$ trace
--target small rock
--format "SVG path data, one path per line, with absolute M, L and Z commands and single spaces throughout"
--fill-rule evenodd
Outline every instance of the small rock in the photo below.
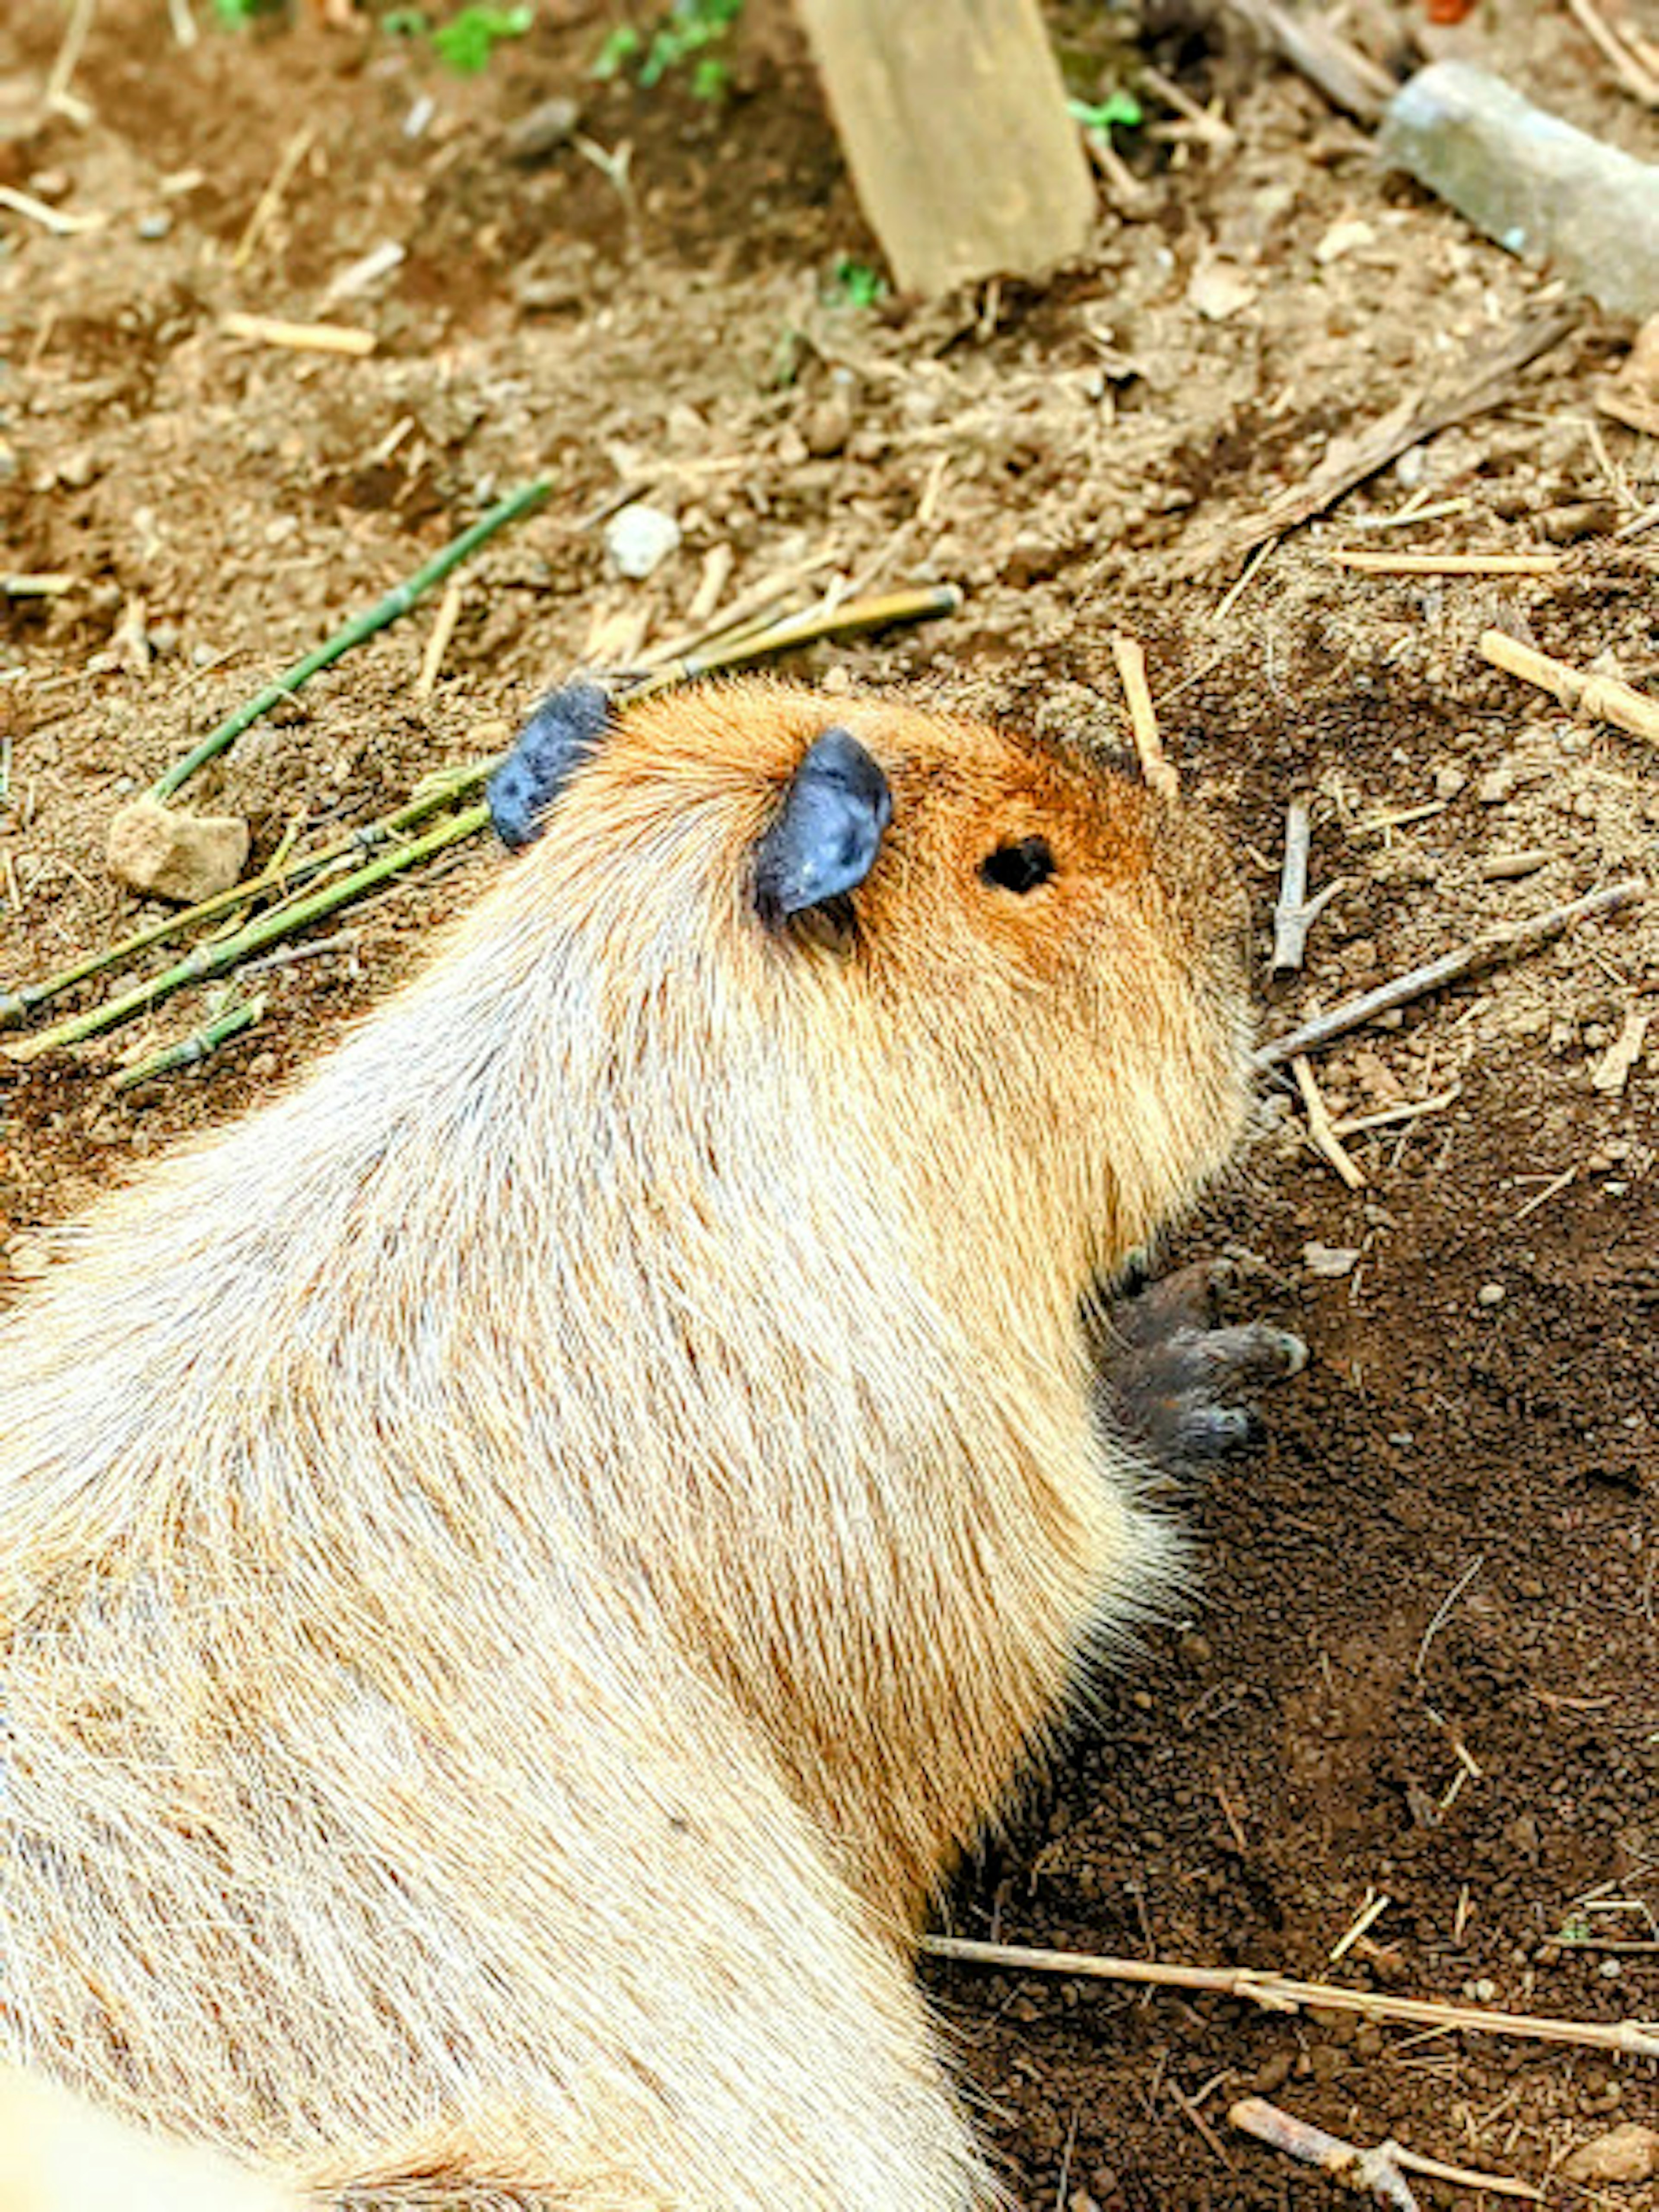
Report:
M 1351 218 L 1334 223 L 1326 232 L 1314 249 L 1314 259 L 1322 266 L 1329 265 L 1350 252 L 1374 243 L 1376 234 L 1373 226 L 1363 218 Z
M 1222 321 L 1255 303 L 1258 289 L 1236 265 L 1219 260 L 1204 261 L 1194 271 L 1187 288 L 1187 301 L 1206 320 Z
M 162 210 L 143 215 L 139 218 L 136 227 L 137 238 L 145 242 L 158 242 L 164 240 L 170 234 L 173 226 L 173 216 Z
M 1517 778 L 1515 769 L 1510 763 L 1503 763 L 1481 776 L 1476 787 L 1476 797 L 1481 805 L 1492 805 L 1504 803 L 1512 796 L 1516 787 Z
M 1256 2071 L 1253 2078 L 1253 2087 L 1259 2094 L 1270 2096 L 1283 2087 L 1292 2074 L 1296 2055 L 1294 2051 L 1282 2051 L 1271 2055 Z
M 843 452 L 854 427 L 851 405 L 845 393 L 835 392 L 812 408 L 805 419 L 802 432 L 808 455 L 819 459 L 831 458 Z
M 1562 503 L 1547 511 L 1540 520 L 1541 532 L 1549 544 L 1571 544 L 1589 538 L 1606 534 L 1614 528 L 1619 520 L 1619 511 L 1610 501 L 1590 499 Z
M 635 502 L 613 515 L 605 526 L 604 544 L 611 564 L 620 575 L 634 580 L 646 580 L 679 547 L 682 533 L 676 518 L 644 502 Z
M 1636 2123 L 1625 2123 L 1573 2153 L 1559 2169 L 1563 2179 L 1574 2183 L 1628 2183 L 1646 2181 L 1659 2174 L 1659 2132 Z
M 1450 800 L 1457 796 L 1467 787 L 1468 778 L 1463 771 L 1451 767 L 1442 767 L 1436 771 L 1434 778 L 1434 790 L 1436 797 L 1443 800 Z
M 82 447 L 73 450 L 57 464 L 56 475 L 58 483 L 69 489 L 83 489 L 89 486 L 99 473 L 99 462 L 90 447 Z
M 234 884 L 242 872 L 250 845 L 249 826 L 239 817 L 194 816 L 168 808 L 146 793 L 119 809 L 112 821 L 106 847 L 106 864 L 117 878 L 144 894 L 192 905 Z
M 1483 1285 L 1477 1294 L 1477 1303 L 1484 1308 L 1495 1308 L 1504 1303 L 1507 1291 L 1503 1285 L 1494 1282 Z
M 1332 1248 L 1316 1242 L 1310 1242 L 1303 1249 L 1303 1263 L 1308 1273 L 1319 1278 L 1332 1279 L 1342 1277 L 1352 1272 L 1361 1256 L 1358 1249 Z
M 555 96 L 543 101 L 507 128 L 501 141 L 501 152 L 508 161 L 527 166 L 544 161 L 570 140 L 580 122 L 580 109 L 575 101 L 567 97 Z

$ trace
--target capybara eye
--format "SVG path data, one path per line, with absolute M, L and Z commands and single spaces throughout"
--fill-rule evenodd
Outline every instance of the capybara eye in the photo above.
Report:
M 986 884 L 1023 896 L 1040 886 L 1056 872 L 1056 860 L 1046 838 L 1034 836 L 995 849 L 982 863 L 980 874 Z

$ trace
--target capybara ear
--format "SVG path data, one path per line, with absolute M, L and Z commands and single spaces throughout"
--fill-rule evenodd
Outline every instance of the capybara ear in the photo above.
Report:
M 536 709 L 504 762 L 488 781 L 486 794 L 494 825 L 503 844 L 515 850 L 532 843 L 541 834 L 548 809 L 574 769 L 597 748 L 608 726 L 611 702 L 605 690 L 592 682 L 578 678 L 550 695 Z
M 792 780 L 779 815 L 757 848 L 754 886 L 755 905 L 767 927 L 776 930 L 789 918 L 854 890 L 869 875 L 892 814 L 891 793 L 883 770 L 863 746 L 844 728 L 832 727 L 813 741 Z

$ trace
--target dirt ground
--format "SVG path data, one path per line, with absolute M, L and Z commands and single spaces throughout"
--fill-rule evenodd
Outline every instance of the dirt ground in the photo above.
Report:
M 1365 135 L 1200 5 L 1060 10 L 1055 30 L 1079 92 L 1157 67 L 1229 126 L 1212 144 L 1141 83 L 1150 125 L 1120 140 L 1139 190 L 1102 210 L 1093 255 L 1042 290 L 1006 283 L 934 306 L 852 301 L 836 266 L 877 260 L 787 14 L 750 0 L 723 101 L 590 75 L 616 9 L 556 0 L 474 81 L 446 76 L 418 42 L 305 20 L 175 41 L 163 0 L 102 0 L 64 112 L 40 110 L 63 18 L 46 0 L 12 0 L 0 25 L 0 182 L 46 204 L 58 225 L 0 206 L 0 572 L 69 580 L 48 594 L 0 589 L 0 988 L 34 980 L 153 918 L 103 868 L 109 815 L 216 720 L 518 482 L 550 477 L 550 501 L 465 569 L 459 622 L 429 697 L 416 687 L 436 601 L 317 679 L 191 788 L 251 820 L 257 864 L 295 818 L 325 836 L 388 811 L 431 769 L 490 750 L 540 688 L 580 661 L 623 661 L 685 629 L 693 604 L 789 583 L 957 581 L 968 596 L 955 620 L 799 657 L 821 681 L 974 692 L 1036 722 L 1123 726 L 1110 634 L 1142 639 L 1168 743 L 1188 786 L 1231 822 L 1267 949 L 1287 799 L 1314 798 L 1313 884 L 1343 878 L 1297 975 L 1262 994 L 1272 1031 L 1471 938 L 1650 866 L 1659 805 L 1652 748 L 1569 717 L 1477 656 L 1488 625 L 1655 689 L 1659 442 L 1597 407 L 1632 334 L 1590 313 L 1488 411 L 1428 442 L 1279 544 L 1250 575 L 1206 550 L 1409 392 L 1462 380 L 1538 306 L 1545 283 L 1373 160 Z M 1273 1404 L 1264 1451 L 1215 1474 L 1186 1503 L 1207 1563 L 1190 1608 L 1107 1686 L 1058 1773 L 956 1889 L 949 1924 L 1007 1942 L 1266 1969 L 1585 2020 L 1659 2018 L 1659 1528 L 1656 1528 L 1659 1026 L 1615 1086 L 1607 1056 L 1659 989 L 1659 908 L 1613 919 L 1422 1002 L 1318 1056 L 1324 1103 L 1340 1120 L 1432 1103 L 1348 1139 L 1364 1186 L 1350 1191 L 1308 1144 L 1301 1105 L 1269 1087 L 1260 1143 L 1179 1250 L 1238 1252 L 1249 1305 L 1304 1333 L 1312 1364 Z M 1566 2183 L 1563 2159 L 1625 2120 L 1659 2125 L 1651 2063 L 1053 1979 L 939 1968 L 929 1977 L 1017 2203 L 1080 2212 L 1325 2204 L 1333 2190 L 1229 2130 L 1226 2106 L 1251 2087 L 1340 2133 L 1545 2185 L 1552 2203 L 1653 2204 L 1653 2185 Z M 417 959 L 432 927 L 498 865 L 481 845 L 336 923 L 264 977 L 264 1022 L 198 1069 L 117 1093 L 110 1077 L 204 1018 L 198 992 L 77 1053 L 0 1068 L 0 1263 L 12 1285 L 40 1271 L 59 1224 L 185 1130 L 230 1115 L 308 1061 Z M 1419 48 L 1494 59 L 1577 123 L 1652 158 L 1656 132 L 1563 3 L 1494 4 L 1442 31 L 1402 0 L 1364 0 L 1347 27 L 1391 64 Z M 1332 547 L 1561 552 L 1550 577 L 1377 578 L 1334 566 Z M 682 548 L 643 585 L 609 573 L 600 513 L 631 487 L 678 516 Z M 366 359 L 250 344 L 222 327 L 229 310 L 349 322 L 375 337 Z M 526 161 L 512 127 L 555 94 L 578 103 L 576 133 Z M 339 281 L 387 243 L 397 266 L 357 289 Z M 1422 2183 L 1425 2203 L 1496 2203 L 1468 2185 Z

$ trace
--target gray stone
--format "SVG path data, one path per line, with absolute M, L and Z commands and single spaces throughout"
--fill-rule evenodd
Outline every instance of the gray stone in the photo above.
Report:
M 1389 102 L 1376 143 L 1382 155 L 1443 198 L 1492 240 L 1527 260 L 1544 262 L 1612 313 L 1642 319 L 1659 310 L 1659 169 L 1602 143 L 1527 100 L 1504 80 L 1471 64 L 1447 60 L 1417 71 Z

